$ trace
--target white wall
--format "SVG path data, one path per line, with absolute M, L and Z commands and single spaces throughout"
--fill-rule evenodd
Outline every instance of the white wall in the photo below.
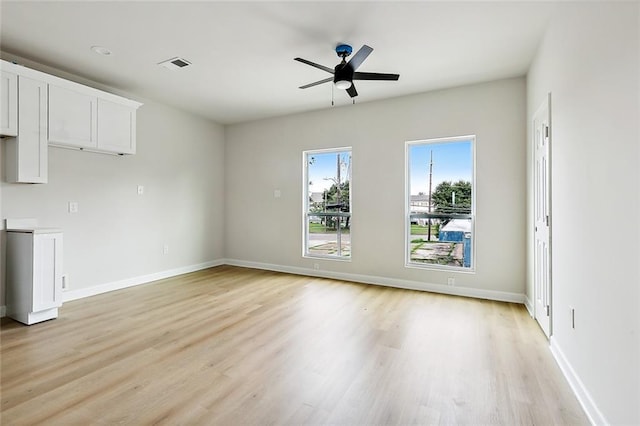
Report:
M 64 271 L 69 274 L 71 292 L 78 290 L 217 260 L 223 258 L 224 192 L 224 128 L 208 120 L 150 101 L 145 101 L 137 116 L 137 154 L 132 156 L 114 156 L 50 147 L 49 152 L 49 184 L 8 184 L 4 178 L 0 188 L 2 219 L 29 217 L 37 218 L 41 226 L 62 228 L 64 235 Z M 67 212 L 68 201 L 79 202 L 79 212 L 73 215 Z M 137 185 L 144 185 L 144 196 L 137 195 Z M 0 294 L 0 305 L 4 305 L 4 282 Z M 165 243 L 169 245 L 169 254 L 163 255 L 162 250 Z
M 447 277 L 454 276 L 458 286 L 490 292 L 502 292 L 522 296 L 525 290 L 525 193 L 526 187 L 525 80 L 518 78 L 376 102 L 359 104 L 226 127 L 226 257 L 233 260 L 312 270 L 314 263 L 319 263 L 322 271 L 373 276 L 417 283 L 447 284 Z M 477 134 L 477 169 L 476 274 L 469 274 L 404 268 L 404 224 L 405 140 Z M 352 262 L 310 260 L 302 257 L 302 150 L 353 146 L 352 195 Z M 274 189 L 281 189 L 281 198 L 273 198 Z
M 528 118 L 532 115 L 548 93 L 552 93 L 552 198 L 553 324 L 552 349 L 561 362 L 594 422 L 618 424 L 640 424 L 640 130 L 639 3 L 611 3 L 564 4 L 558 8 L 528 75 Z M 576 329 L 571 329 L 569 306 L 575 307 Z M 527 292 L 533 299 L 531 268 L 529 268 Z

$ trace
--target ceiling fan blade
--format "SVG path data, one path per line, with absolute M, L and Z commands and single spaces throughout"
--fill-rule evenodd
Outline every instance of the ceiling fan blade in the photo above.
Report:
M 334 70 L 333 69 L 313 62 L 312 62 L 298 57 L 293 59 L 297 61 L 308 65 L 309 65 L 327 72 L 333 74 Z
M 354 72 L 353 77 L 354 80 L 391 80 L 395 81 L 399 79 L 399 74 L 376 73 L 366 72 Z
M 349 95 L 352 99 L 353 98 L 359 95 L 358 94 L 356 90 L 355 86 L 352 82 L 352 84 L 346 91 Z
M 298 87 L 301 89 L 304 89 L 315 86 L 321 84 L 334 81 L 333 80 L 333 77 L 328 77 L 328 78 L 311 83 Z
M 360 66 L 373 50 L 374 49 L 366 45 L 363 45 L 358 51 L 351 59 L 348 63 L 352 66 L 354 70 L 355 70 Z

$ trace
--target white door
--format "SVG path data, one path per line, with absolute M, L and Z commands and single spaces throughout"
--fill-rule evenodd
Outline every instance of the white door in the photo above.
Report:
M 550 145 L 550 94 L 547 101 L 538 109 L 533 118 L 533 135 L 535 164 L 534 175 L 534 221 L 535 225 L 534 238 L 535 245 L 534 256 L 534 314 L 536 319 L 547 337 L 551 336 L 551 270 L 550 211 L 550 169 L 549 165 Z

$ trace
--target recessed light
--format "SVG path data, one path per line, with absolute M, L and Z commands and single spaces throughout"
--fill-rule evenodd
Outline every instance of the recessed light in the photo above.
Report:
M 100 55 L 104 56 L 108 56 L 112 55 L 112 50 L 111 52 L 108 48 L 101 46 L 92 46 L 91 49 L 94 52 Z

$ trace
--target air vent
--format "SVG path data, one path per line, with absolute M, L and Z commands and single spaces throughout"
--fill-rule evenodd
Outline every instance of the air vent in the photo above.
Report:
M 183 58 L 175 57 L 176 58 L 169 59 L 158 64 L 159 65 L 173 71 L 176 70 L 181 69 L 190 65 L 191 65 L 191 63 Z

